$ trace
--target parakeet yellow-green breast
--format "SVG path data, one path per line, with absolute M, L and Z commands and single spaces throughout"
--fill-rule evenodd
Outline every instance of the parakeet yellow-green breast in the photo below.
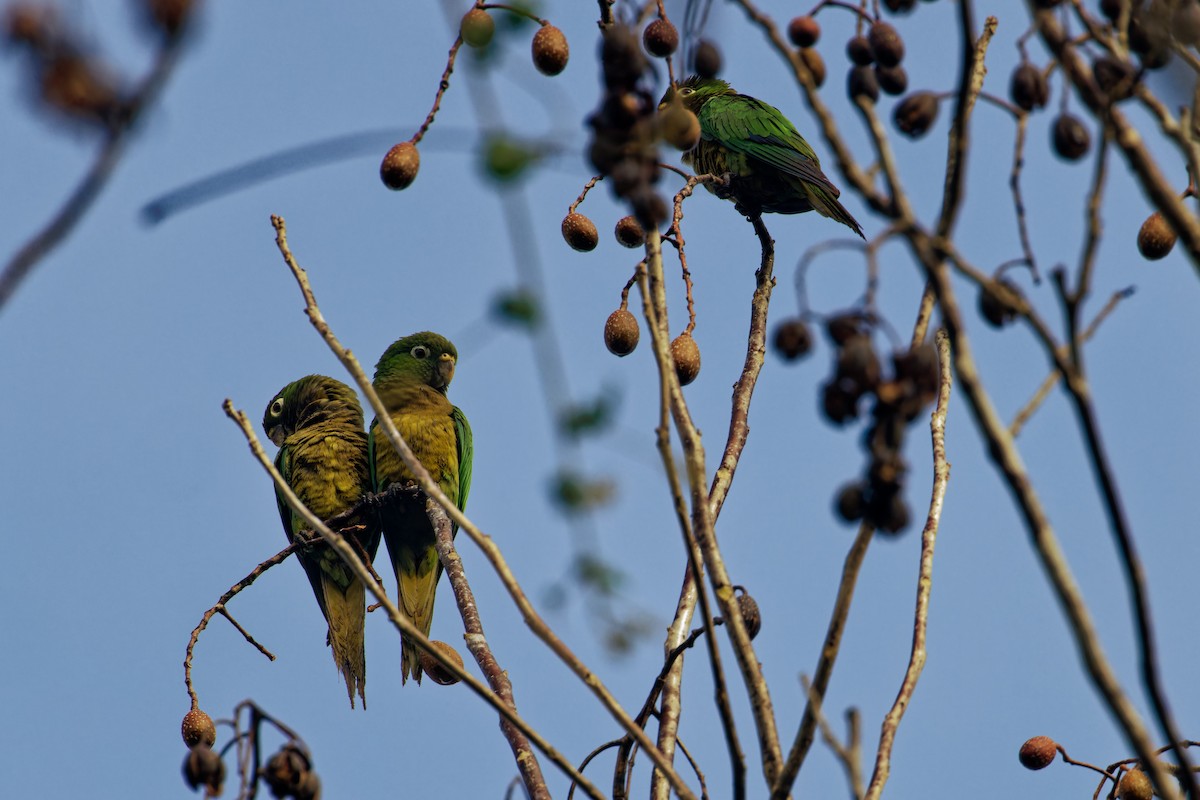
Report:
M 709 173 L 719 177 L 729 177 L 731 185 L 724 187 L 707 186 L 715 195 L 734 200 L 740 212 L 752 218 L 764 213 L 796 214 L 812 210 L 846 225 L 863 237 L 861 226 L 838 200 L 840 193 L 822 171 L 818 157 L 790 121 L 776 108 L 752 97 L 737 93 L 723 80 L 693 76 L 666 93 L 659 107 L 677 99 L 699 119 L 701 134 L 699 143 L 682 157 L 697 174 Z
M 354 390 L 339 381 L 321 375 L 309 375 L 285 386 L 269 403 L 262 421 L 267 436 L 280 448 L 275 460 L 277 469 L 302 502 L 323 521 L 353 507 L 370 488 L 370 476 L 367 435 L 364 429 L 364 415 Z M 331 548 L 319 542 L 297 552 L 328 626 L 328 639 L 337 669 L 344 678 L 352 707 L 355 693 L 365 702 L 365 660 L 364 643 L 365 587 Z M 308 526 L 302 517 L 293 513 L 277 492 L 277 505 L 289 541 Z M 373 559 L 379 545 L 379 531 L 370 531 L 354 537 L 369 559 Z
M 397 340 L 380 356 L 372 383 L 399 432 L 423 466 L 455 505 L 464 509 L 470 488 L 473 451 L 472 433 L 465 415 L 447 399 L 447 390 L 456 370 L 457 352 L 452 342 L 434 332 L 420 332 Z M 435 544 L 435 534 L 422 507 L 388 506 L 382 513 L 382 531 L 398 584 L 399 607 L 427 637 L 430 632 L 437 584 L 442 570 Z M 415 480 L 387 440 L 376 420 L 371 423 L 370 442 L 373 488 L 380 493 L 395 483 L 405 483 Z M 402 674 L 404 682 L 411 676 L 419 683 L 422 675 L 417 644 L 402 640 Z

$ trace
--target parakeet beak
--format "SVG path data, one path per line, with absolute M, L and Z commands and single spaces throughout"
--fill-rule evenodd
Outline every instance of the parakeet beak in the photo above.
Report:
M 270 428 L 267 432 L 268 438 L 278 447 L 282 447 L 286 437 L 282 425 L 277 425 Z
M 439 358 L 435 373 L 436 387 L 444 391 L 453 379 L 456 363 L 454 356 L 448 353 L 442 353 Z
M 672 87 L 665 92 L 658 105 L 657 110 L 661 112 L 676 100 L 676 90 Z

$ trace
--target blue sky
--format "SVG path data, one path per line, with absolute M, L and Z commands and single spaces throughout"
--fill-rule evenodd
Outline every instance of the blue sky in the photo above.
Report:
M 179 720 L 187 709 L 181 662 L 191 627 L 225 589 L 284 544 L 269 483 L 219 406 L 226 396 L 255 419 L 280 386 L 309 372 L 342 373 L 302 314 L 302 301 L 275 248 L 268 215 L 281 214 L 330 324 L 368 367 L 393 339 L 428 328 L 457 340 L 462 357 L 450 397 L 470 416 L 477 449 L 469 514 L 501 545 L 519 579 L 566 641 L 632 710 L 649 690 L 683 570 L 682 548 L 654 449 L 657 379 L 648 346 L 619 361 L 604 350 L 600 331 L 638 257 L 607 235 L 622 212 L 601 186 L 583 206 L 603 233 L 594 253 L 571 252 L 557 234 L 563 214 L 589 176 L 582 120 L 597 101 L 595 4 L 551 2 L 542 11 L 571 41 L 571 64 L 554 80 L 533 71 L 523 34 L 507 39 L 489 77 L 461 61 L 410 190 L 386 192 L 376 174 L 382 151 L 268 182 L 147 228 L 137 211 L 154 196 L 237 163 L 326 137 L 390 126 L 404 140 L 427 113 L 454 32 L 441 10 L 391 3 L 293 10 L 211 3 L 178 71 L 97 205 L 0 314 L 0 496 L 9 550 L 0 653 L 0 765 L 12 796 L 181 796 Z M 1017 747 L 1035 733 L 1054 736 L 1077 758 L 1104 764 L 1130 755 L 1090 688 L 1007 493 L 986 458 L 961 396 L 953 397 L 946 442 L 953 471 L 936 557 L 927 667 L 895 743 L 891 796 L 1083 795 L 1095 786 L 1089 774 L 1060 765 L 1034 775 L 1017 765 Z M 491 713 L 465 689 L 399 684 L 399 641 L 384 619 L 368 618 L 368 711 L 351 711 L 324 645 L 324 627 L 300 568 L 285 563 L 233 601 L 230 612 L 280 658 L 270 663 L 218 618 L 197 647 L 194 676 L 203 708 L 220 717 L 249 696 L 306 737 L 330 799 L 392 788 L 430 797 L 500 796 L 516 769 Z M 1196 271 L 1180 255 L 1145 263 L 1133 243 L 1149 205 L 1115 156 L 1104 206 L 1105 233 L 1089 312 L 1119 288 L 1137 286 L 1086 350 L 1099 416 L 1150 582 L 1166 685 L 1185 736 L 1200 731 L 1200 687 L 1196 685 L 1194 476 L 1198 473 Z M 764 611 L 757 647 L 788 742 L 803 709 L 798 674 L 813 671 L 851 530 L 832 517 L 833 492 L 863 469 L 857 429 L 834 430 L 817 416 L 817 388 L 831 368 L 826 341 L 798 367 L 769 358 L 754 399 L 750 440 L 717 531 L 734 580 L 749 587 Z M 582 470 L 616 481 L 616 500 L 593 517 L 595 546 L 627 574 L 618 608 L 649 615 L 651 634 L 626 658 L 606 653 L 596 618 L 576 591 L 558 611 L 544 599 L 569 573 L 575 539 L 546 494 L 557 453 L 529 337 L 488 320 L 491 301 L 537 266 L 571 398 L 619 393 L 616 427 L 582 447 Z M 1056 392 L 1020 436 L 1020 447 L 1126 687 L 1144 710 L 1123 580 L 1069 405 Z M 758 244 L 730 204 L 697 194 L 685 219 L 704 370 L 686 394 L 714 461 L 728 425 L 729 388 L 740 370 Z M 843 707 L 861 708 L 867 763 L 908 659 L 919 536 L 872 544 L 826 706 L 838 727 Z M 510 672 L 520 712 L 576 762 L 619 729 L 526 628 L 475 547 L 459 539 L 497 660 Z M 0 61 L 0 251 L 6 259 L 57 207 L 91 159 L 91 140 L 30 111 L 18 60 Z M 979 106 L 958 246 L 983 269 L 1020 255 L 1007 184 L 1014 126 L 997 109 Z M 1048 150 L 1052 108 L 1031 120 L 1025 190 L 1032 238 L 1042 267 L 1078 263 L 1091 161 L 1063 165 Z M 709 30 L 721 42 L 732 84 L 785 110 L 822 156 L 828 152 L 778 59 L 736 8 L 715 3 Z M 565 151 L 503 195 L 480 176 L 474 136 L 477 98 L 495 97 L 512 132 L 560 140 Z M 1047 373 L 1046 359 L 1023 329 L 989 330 L 972 310 L 968 328 L 988 391 L 1010 419 Z M 954 3 L 923 4 L 900 20 L 912 88 L 953 88 Z M 704 659 L 689 659 L 681 737 L 703 765 L 713 797 L 724 795 L 729 778 Z M 150 52 L 125 3 L 72 3 L 76 24 L 128 73 L 144 68 Z M 794 313 L 793 267 L 807 246 L 845 231 L 812 215 L 767 218 L 779 254 L 772 320 Z M 925 141 L 892 140 L 915 206 L 927 221 L 938 210 L 949 108 Z M 849 14 L 821 14 L 829 78 L 822 92 L 863 164 L 871 151 L 843 91 Z M 880 311 L 906 336 L 923 282 L 906 250 L 896 242 L 881 249 Z M 843 251 L 820 259 L 810 271 L 809 298 L 818 310 L 845 308 L 863 291 L 862 260 Z M 978 15 L 1002 13 L 985 88 L 1003 97 L 1025 20 L 1009 3 L 979 2 Z M 798 794 L 838 796 L 846 785 L 833 756 L 817 744 L 798 782 Z M 932 472 L 924 417 L 909 432 L 910 503 L 924 505 Z M 528 209 L 533 231 L 516 261 L 504 209 Z M 458 642 L 458 617 L 443 585 L 433 635 Z M 731 693 L 753 763 L 752 724 L 739 679 Z M 884 225 L 849 191 L 841 198 L 872 236 Z M 1060 330 L 1051 287 L 1021 284 Z M 683 327 L 682 287 L 671 281 L 672 329 Z M 604 787 L 611 762 L 601 757 L 587 773 Z M 1167 173 L 1183 177 L 1182 164 L 1159 148 Z M 796 6 L 763 4 L 782 23 Z M 556 797 L 566 782 L 543 761 Z M 1133 111 L 1151 141 L 1155 126 Z

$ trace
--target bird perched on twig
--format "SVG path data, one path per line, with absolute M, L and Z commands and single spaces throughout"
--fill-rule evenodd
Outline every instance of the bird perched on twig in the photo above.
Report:
M 767 213 L 797 214 L 812 210 L 844 224 L 862 237 L 862 227 L 838 200 L 840 192 L 821 170 L 818 157 L 792 123 L 776 108 L 755 98 L 738 93 L 724 80 L 691 76 L 663 96 L 660 110 L 677 101 L 698 117 L 701 133 L 698 144 L 682 156 L 697 174 L 708 173 L 728 181 L 726 185 L 705 184 L 711 191 L 724 199 L 733 199 L 739 211 L 751 218 Z

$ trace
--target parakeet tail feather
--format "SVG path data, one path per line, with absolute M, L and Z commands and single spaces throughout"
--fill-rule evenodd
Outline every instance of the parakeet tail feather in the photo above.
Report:
M 324 598 L 324 607 L 327 612 L 332 653 L 335 664 L 346 683 L 349 698 L 353 709 L 355 693 L 361 698 L 364 711 L 366 707 L 365 692 L 365 659 L 364 636 L 365 608 L 365 588 L 359 580 L 353 580 L 344 592 L 330 577 L 323 580 Z

